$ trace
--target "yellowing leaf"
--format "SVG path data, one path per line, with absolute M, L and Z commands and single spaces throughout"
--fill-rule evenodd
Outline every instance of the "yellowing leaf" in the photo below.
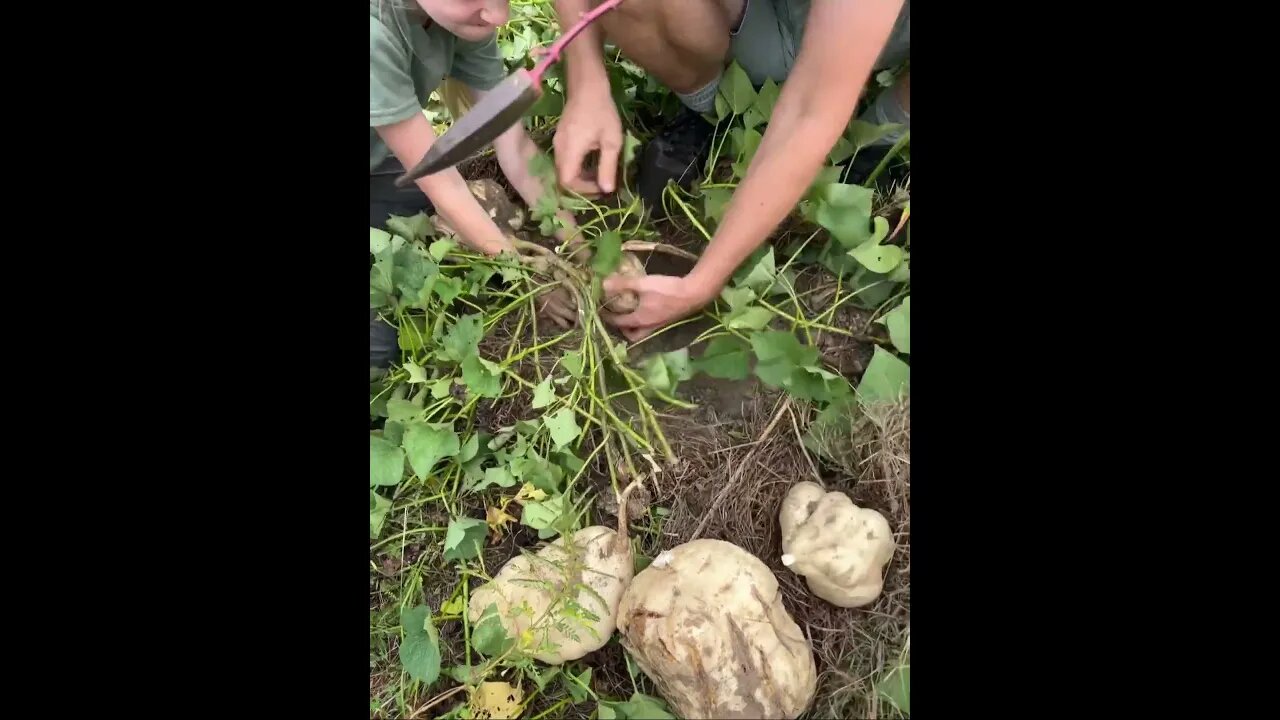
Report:
M 497 507 L 488 507 L 486 514 L 486 521 L 495 542 L 503 536 L 507 524 L 517 521 L 517 519 L 505 512 L 505 508 Z
M 522 689 L 503 681 L 491 681 L 480 684 L 471 699 L 472 720 L 513 720 L 518 717 L 523 709 L 521 703 L 524 697 Z
M 535 487 L 531 482 L 525 482 L 514 499 L 522 505 L 528 502 L 541 502 L 547 498 L 547 493 L 544 491 Z

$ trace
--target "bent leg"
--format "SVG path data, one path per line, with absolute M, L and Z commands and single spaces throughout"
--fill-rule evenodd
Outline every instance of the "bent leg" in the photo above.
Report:
M 678 94 L 691 94 L 719 78 L 728 56 L 731 30 L 741 18 L 745 0 L 644 0 L 640 2 L 626 2 L 600 18 L 607 39 L 621 50 L 624 55 Z

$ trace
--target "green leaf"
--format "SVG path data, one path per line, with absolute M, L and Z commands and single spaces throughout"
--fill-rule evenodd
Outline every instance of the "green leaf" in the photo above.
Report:
M 732 191 L 728 188 L 707 188 L 702 191 L 704 203 L 704 214 L 708 217 L 713 219 L 718 223 L 722 220 L 726 207 L 732 196 Z
M 457 296 L 461 294 L 463 290 L 463 284 L 461 279 L 454 277 L 438 276 L 435 281 L 431 291 L 438 296 L 445 307 L 449 306 Z
M 693 373 L 689 359 L 688 348 L 682 348 L 675 351 L 655 354 L 646 358 L 640 365 L 641 373 L 650 387 L 656 391 L 671 394 L 679 382 L 690 379 Z
M 462 444 L 458 459 L 459 463 L 467 463 L 478 455 L 480 440 L 479 433 L 474 433 Z
M 471 642 L 473 649 L 485 656 L 492 658 L 502 655 L 516 642 L 507 635 L 500 619 L 496 604 L 490 603 L 483 612 L 480 621 L 473 627 L 471 635 Z
M 425 383 L 427 380 L 424 369 L 415 363 L 408 361 L 403 364 L 403 368 L 408 372 L 409 377 L 408 382 L 412 384 L 415 383 Z
M 721 296 L 734 312 L 739 312 L 749 307 L 753 301 L 757 299 L 755 292 L 749 288 L 729 287 L 725 287 L 721 292 Z
M 755 252 L 755 259 L 750 269 L 741 280 L 735 283 L 740 287 L 748 287 L 754 291 L 759 298 L 773 282 L 777 274 L 773 246 L 767 246 L 763 250 Z
M 552 666 L 544 672 L 539 672 L 536 667 L 529 667 L 527 673 L 534 681 L 540 691 L 544 691 L 548 683 L 555 679 L 559 675 L 561 668 Z
M 780 94 L 779 87 L 772 78 L 766 78 L 755 100 L 754 106 L 762 115 L 767 122 L 770 118 Z
M 910 298 L 908 294 L 898 307 L 886 314 L 884 321 L 889 333 L 891 340 L 897 349 L 904 353 L 910 353 Z
M 588 696 L 587 688 L 590 688 L 592 668 L 588 666 L 580 675 L 572 676 L 567 672 L 565 673 L 566 677 L 563 678 L 563 683 L 572 698 L 574 703 L 580 703 L 585 701 Z
M 510 467 L 511 474 L 522 481 L 530 483 L 536 488 L 550 494 L 558 492 L 561 479 L 563 478 L 563 471 L 558 467 L 550 463 L 535 452 L 529 452 L 527 457 L 519 457 L 524 455 L 524 450 L 512 453 L 513 460 Z
M 370 540 L 376 539 L 380 534 L 387 514 L 391 506 L 391 501 L 378 494 L 371 489 L 370 492 L 371 499 L 370 510 Z
M 882 125 L 875 125 L 856 118 L 849 124 L 845 136 L 853 147 L 860 150 L 873 144 L 891 133 L 903 128 L 903 125 L 890 123 Z
M 382 432 L 382 437 L 393 445 L 399 447 L 402 443 L 404 427 L 402 423 L 387 420 L 384 424 Z
M 625 131 L 622 153 L 623 168 L 629 167 L 633 162 L 641 142 L 638 138 L 629 131 Z
M 408 303 L 417 303 L 425 286 L 438 275 L 438 266 L 432 261 L 422 256 L 415 245 L 405 245 L 395 252 L 392 279 L 400 296 Z
M 872 359 L 866 369 L 857 389 L 858 394 L 866 401 L 896 403 L 902 395 L 909 393 L 910 371 L 909 365 L 891 353 L 876 345 Z
M 446 358 L 460 363 L 468 357 L 478 353 L 478 344 L 483 334 L 480 314 L 469 314 L 459 318 L 445 335 L 442 343 Z
M 823 193 L 828 185 L 835 184 L 839 182 L 843 168 L 842 166 L 824 166 L 818 173 L 808 190 L 806 191 L 805 200 L 812 203 L 821 201 Z
M 773 312 L 766 308 L 758 306 L 745 308 L 739 312 L 732 312 L 726 319 L 727 328 L 736 329 L 762 330 L 767 326 L 774 316 Z
M 792 333 L 785 331 L 763 331 L 752 334 L 751 343 L 757 357 L 756 374 L 761 380 L 772 387 L 785 387 L 789 382 L 794 371 L 799 368 L 817 367 L 818 349 L 808 346 L 803 346 Z
M 788 380 L 783 384 L 787 391 L 799 399 L 815 401 L 830 401 L 845 395 L 852 394 L 852 389 L 847 380 L 842 376 L 828 371 L 820 367 L 801 367 L 795 369 Z
M 411 241 L 420 242 L 434 234 L 434 229 L 426 212 L 420 212 L 412 216 L 401 216 L 391 215 L 386 222 L 387 228 L 396 234 Z
M 829 153 L 827 158 L 832 165 L 837 165 L 850 158 L 853 154 L 855 149 L 852 143 L 842 137 L 837 140 L 835 145 Z
M 888 701 L 900 712 L 905 715 L 910 715 L 910 666 L 909 661 L 905 664 L 895 667 L 877 683 L 877 689 L 881 697 Z
M 390 246 L 392 238 L 391 234 L 380 228 L 370 227 L 370 239 L 369 252 L 375 255 L 379 255 L 385 252 Z
M 659 699 L 636 692 L 625 702 L 601 700 L 598 709 L 600 720 L 608 720 L 612 718 L 619 720 L 676 720 L 674 716 L 667 711 L 665 703 Z
M 449 424 L 431 424 L 418 421 L 407 424 L 404 435 L 403 445 L 415 474 L 422 478 L 427 478 L 436 463 L 443 458 L 457 456 L 460 450 L 459 438 Z
M 749 130 L 757 127 L 767 122 L 765 117 L 754 105 L 744 113 L 744 127 Z
M 722 78 L 719 85 L 718 93 L 723 95 L 733 113 L 742 115 L 755 102 L 757 95 L 747 74 L 738 62 L 734 61 L 729 65 Z
M 849 251 L 848 255 L 873 272 L 884 274 L 888 273 L 896 267 L 903 259 L 903 250 L 898 246 L 878 244 L 888 235 L 888 220 L 883 217 L 874 217 L 874 232 L 871 238 L 861 245 Z
M 759 131 L 752 129 L 745 129 L 742 135 L 742 144 L 739 150 L 741 159 L 732 163 L 732 169 L 736 177 L 740 178 L 744 177 L 762 141 L 763 137 Z
M 471 559 L 479 555 L 484 543 L 488 527 L 484 520 L 464 517 L 450 521 L 445 537 L 443 558 L 447 561 Z
M 871 219 L 873 191 L 866 187 L 840 183 L 831 183 L 822 188 L 813 219 L 825 228 L 847 249 L 856 248 L 871 239 Z
M 501 382 L 502 370 L 500 366 L 490 361 L 480 358 L 478 354 L 468 355 L 462 364 L 462 374 L 463 382 L 471 392 L 479 396 L 494 398 L 501 396 L 503 387 Z
M 515 478 L 507 467 L 497 467 L 489 468 L 484 471 L 484 483 L 475 489 L 479 489 L 491 485 L 507 488 L 514 486 L 517 483 Z
M 602 234 L 595 242 L 595 250 L 592 259 L 592 269 L 598 275 L 603 277 L 615 272 L 621 259 L 621 236 L 616 230 L 610 230 Z
M 449 377 L 445 377 L 437 380 L 431 385 L 430 392 L 432 398 L 437 400 L 442 399 L 450 394 L 453 382 L 453 378 Z
M 581 378 L 583 369 L 583 361 L 580 353 L 576 351 L 570 351 L 563 354 L 560 361 L 561 366 L 574 377 Z
M 418 419 L 422 412 L 423 408 L 411 401 L 401 398 L 392 398 L 387 401 L 388 420 L 396 422 L 403 422 Z
M 718 92 L 714 100 L 717 124 L 722 121 L 731 114 L 731 110 L 730 105 L 720 92 Z
M 694 364 L 697 369 L 714 378 L 730 380 L 744 380 L 749 374 L 748 344 L 732 336 L 716 337 L 708 344 L 701 357 Z
M 451 250 L 457 246 L 456 242 L 449 238 L 442 238 L 431 243 L 429 247 L 429 253 L 434 260 L 438 262 L 442 260 L 447 254 Z
M 437 630 L 431 621 L 429 607 L 421 604 L 411 609 L 401 611 L 402 641 L 399 648 L 399 656 L 402 665 L 410 677 L 429 686 L 438 678 L 441 660 Z
M 563 408 L 555 413 L 543 417 L 543 423 L 547 428 L 557 448 L 562 448 L 580 436 L 581 430 L 576 422 L 574 410 L 567 408 Z
M 476 685 L 480 683 L 482 678 L 479 672 L 480 667 L 474 667 L 466 665 L 459 665 L 446 668 L 442 671 L 445 675 L 459 683 L 464 684 Z
M 532 409 L 541 409 L 553 403 L 556 399 L 556 395 L 552 386 L 552 380 L 551 376 L 547 376 L 544 380 L 535 387 L 531 404 Z
M 398 484 L 403 476 L 404 452 L 398 447 L 381 437 L 370 434 L 370 486 L 392 486 Z
M 539 538 L 545 539 L 556 534 L 553 526 L 564 512 L 565 496 L 558 495 L 545 501 L 539 502 L 530 502 L 524 505 L 521 519 L 521 523 L 531 528 L 539 531 Z

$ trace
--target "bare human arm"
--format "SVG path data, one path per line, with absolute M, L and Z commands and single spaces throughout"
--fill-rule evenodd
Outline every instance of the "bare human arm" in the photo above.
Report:
M 495 256 L 504 251 L 516 252 L 514 247 L 473 196 L 456 168 L 449 169 L 418 179 L 416 184 L 431 200 L 436 210 L 455 230 L 463 243 L 489 256 Z M 422 113 L 416 113 L 411 117 L 401 122 L 375 128 L 378 134 L 405 168 L 411 168 L 424 156 L 437 138 L 431 124 Z
M 783 87 L 761 144 L 705 253 L 686 277 L 652 275 L 644 278 L 609 277 L 605 282 L 605 292 L 637 292 L 641 301 L 634 312 L 609 318 L 633 341 L 698 310 L 716 297 L 738 266 L 753 253 L 789 214 L 813 182 L 856 108 L 858 99 L 900 12 L 904 0 L 843 0 L 839 2 L 816 2 L 811 8 L 798 60 Z
M 565 49 L 564 57 L 567 73 L 566 104 L 554 136 L 554 145 L 558 178 L 561 186 L 588 196 L 611 192 L 615 189 L 618 159 L 622 144 L 621 122 L 613 102 L 603 56 L 603 29 L 596 23 L 588 27 Z M 588 0 L 556 0 L 555 4 L 560 24 L 569 27 L 593 6 Z M 600 150 L 600 156 L 595 180 L 586 177 L 583 171 L 583 160 L 592 150 Z
M 455 231 L 463 243 L 489 256 L 496 256 L 505 251 L 519 255 L 511 241 L 481 206 L 455 167 L 416 180 L 417 185 L 432 201 L 436 210 Z M 376 128 L 379 135 L 404 167 L 413 167 L 426 153 L 437 138 L 430 123 L 422 113 L 415 113 L 412 117 L 400 122 Z M 573 324 L 576 319 L 576 309 L 569 294 L 561 289 L 542 295 L 539 310 L 564 329 Z M 513 148 L 515 143 L 508 142 Z

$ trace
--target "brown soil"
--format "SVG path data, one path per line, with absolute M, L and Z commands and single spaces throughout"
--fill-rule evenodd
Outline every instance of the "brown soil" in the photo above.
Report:
M 810 639 L 819 672 L 819 691 L 807 717 L 888 717 L 891 711 L 878 699 L 874 684 L 894 662 L 909 632 L 910 518 L 909 406 L 879 409 L 851 423 L 846 438 L 825 438 L 826 457 L 813 454 L 801 442 L 811 413 L 807 407 L 761 385 L 753 375 L 742 381 L 722 381 L 700 374 L 678 388 L 678 396 L 697 405 L 697 410 L 664 410 L 663 428 L 679 462 L 649 478 L 628 504 L 631 530 L 643 564 L 662 551 L 701 536 L 728 540 L 759 557 L 777 576 L 786 607 Z M 895 532 L 898 548 L 888 567 L 883 592 L 871 606 L 855 609 L 836 608 L 809 593 L 802 579 L 783 566 L 777 515 L 782 498 L 795 482 L 807 479 L 849 494 L 857 505 L 881 511 Z M 828 323 L 855 333 L 857 337 L 820 333 L 816 339 L 829 365 L 857 380 L 883 332 L 867 312 L 845 304 Z M 634 687 L 621 646 L 613 642 L 570 666 L 593 668 L 592 687 L 602 697 L 628 698 Z M 524 392 L 514 397 L 478 405 L 477 426 L 489 431 L 537 416 Z M 583 476 L 594 495 L 590 523 L 613 525 L 618 508 L 601 455 Z M 500 543 L 486 547 L 483 561 L 491 573 L 524 548 L 537 548 L 537 533 L 514 522 Z M 685 348 L 711 324 L 705 319 L 668 331 L 636 348 L 636 354 Z M 432 563 L 422 563 L 424 600 L 436 608 L 452 591 L 456 578 L 452 571 L 435 574 Z M 448 622 L 440 628 L 444 667 L 464 663 L 461 624 Z M 485 338 L 481 353 L 487 357 L 502 356 L 515 329 L 510 316 Z M 641 255 L 649 274 L 684 274 L 689 262 L 663 254 Z M 698 253 L 704 243 L 675 222 L 660 225 L 663 241 Z M 480 158 L 465 177 L 493 177 L 506 186 L 495 164 Z M 391 575 L 415 561 L 407 552 L 405 558 L 375 557 L 374 563 Z M 821 299 L 821 285 L 831 279 L 806 270 L 797 281 Z M 555 717 L 588 718 L 595 708 L 593 702 L 562 707 Z M 541 695 L 523 712 L 527 718 L 549 710 L 555 702 Z M 516 367 L 521 376 L 537 382 L 533 357 Z M 538 360 L 544 374 L 550 370 L 558 353 L 545 351 Z M 640 673 L 635 681 L 642 692 L 657 693 Z M 483 503 L 466 510 L 473 517 L 484 517 Z M 375 582 L 371 579 L 371 608 L 377 605 Z M 519 505 L 507 510 L 519 518 Z

